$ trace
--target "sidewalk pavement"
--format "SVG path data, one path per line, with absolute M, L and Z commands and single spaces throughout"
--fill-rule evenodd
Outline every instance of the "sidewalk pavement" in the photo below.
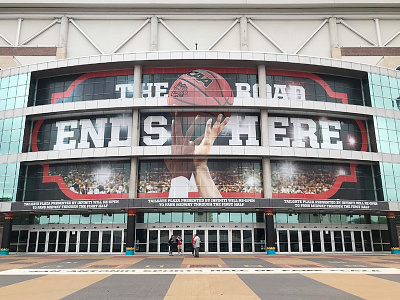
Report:
M 174 299 L 394 299 L 400 299 L 400 256 L 387 254 L 375 255 L 326 254 L 322 255 L 203 255 L 199 258 L 194 258 L 190 255 L 172 256 L 164 255 L 137 255 L 133 256 L 97 255 L 12 255 L 0 257 L 0 298 L 27 299 Z

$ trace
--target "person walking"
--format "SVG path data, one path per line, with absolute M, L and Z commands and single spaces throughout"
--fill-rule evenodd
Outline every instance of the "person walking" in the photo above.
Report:
M 194 234 L 191 240 L 192 246 L 192 256 L 196 255 L 195 254 L 194 239 L 196 236 L 196 234 Z
M 199 236 L 196 234 L 195 233 L 194 243 L 195 253 L 194 257 L 197 257 L 198 259 L 199 255 L 200 245 L 201 241 Z
M 183 240 L 181 238 L 179 234 L 176 241 L 177 243 L 177 245 L 178 255 L 182 255 Z
M 173 252 L 171 251 L 173 251 L 174 237 L 172 234 L 171 237 L 168 242 L 169 250 L 169 256 L 173 256 Z

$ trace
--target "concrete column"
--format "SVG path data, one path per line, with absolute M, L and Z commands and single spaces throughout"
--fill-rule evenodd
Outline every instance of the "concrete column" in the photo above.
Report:
M 258 74 L 259 92 L 259 98 L 267 98 L 267 88 L 266 83 L 267 85 L 266 78 L 266 66 L 264 65 L 258 65 Z
M 130 185 L 129 183 L 129 197 L 133 199 L 137 197 L 137 183 L 138 161 L 137 157 L 132 157 L 131 160 Z M 139 146 L 139 121 L 140 123 L 139 116 L 139 110 L 135 108 L 132 112 L 132 147 L 136 147 Z M 134 99 L 141 98 L 142 74 L 142 65 L 134 65 L 134 86 L 133 95 Z
M 138 171 L 138 161 L 137 157 L 131 157 L 130 175 L 129 186 L 129 198 L 133 199 L 137 197 L 137 189 L 138 181 L 137 183 L 138 177 L 137 175 Z M 139 144 L 139 111 L 137 110 L 133 110 L 132 113 L 132 147 L 137 147 Z
M 272 184 L 271 175 L 272 177 L 271 171 L 271 167 L 270 158 L 268 157 L 263 157 L 262 161 L 263 173 L 263 184 L 264 198 L 272 198 Z
M 270 163 L 270 158 L 265 156 L 262 160 L 263 174 L 263 182 L 264 198 L 272 198 L 271 170 Z M 265 147 L 269 147 L 269 139 L 268 116 L 268 110 L 264 109 L 261 109 L 260 114 L 260 120 L 261 142 L 261 146 Z M 259 65 L 258 68 L 259 95 L 260 98 L 267 98 L 266 75 L 266 70 L 265 65 Z
M 140 65 L 135 65 L 134 68 L 134 86 L 133 95 L 134 99 L 139 98 L 141 98 L 142 82 L 142 66 Z
M 269 137 L 268 118 L 268 112 L 266 109 L 262 109 L 260 112 L 260 122 L 261 140 L 261 146 L 265 147 L 269 147 Z
M 342 58 L 341 54 L 341 50 L 339 46 L 339 42 L 337 26 L 337 19 L 336 17 L 332 17 L 330 18 L 329 19 L 329 28 L 330 38 L 331 50 L 331 54 L 332 58 L 336 59 L 340 59 Z
M 400 254 L 399 242 L 399 238 L 398 238 L 396 225 L 395 214 L 394 212 L 388 212 L 386 213 L 388 229 L 389 233 L 390 244 L 391 248 L 391 253 L 394 254 Z
M 152 51 L 158 51 L 158 18 L 154 16 L 152 17 L 151 18 L 151 31 L 150 42 L 150 46 L 149 50 Z
M 126 251 L 126 255 L 134 255 L 135 253 L 135 249 L 136 229 L 136 209 L 128 209 L 127 231 Z
M 5 215 L 2 238 L 1 243 L 0 255 L 8 255 L 9 253 L 10 243 L 12 232 L 12 225 L 13 221 L 14 213 L 10 212 Z
M 67 47 L 68 37 L 69 21 L 67 17 L 63 16 L 61 19 L 61 23 L 59 36 L 59 40 L 56 55 L 56 59 L 65 59 L 67 56 Z
M 243 16 L 243 17 L 240 18 L 240 42 L 241 42 L 240 46 L 240 50 L 243 51 L 247 51 L 249 50 L 248 43 L 248 25 L 247 18 Z
M 267 255 L 274 255 L 276 254 L 275 243 L 276 242 L 273 215 L 273 209 L 268 208 L 266 209 L 265 210 L 265 227 L 266 239 Z

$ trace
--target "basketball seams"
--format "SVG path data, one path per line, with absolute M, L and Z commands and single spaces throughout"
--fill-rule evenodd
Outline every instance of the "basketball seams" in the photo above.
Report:
M 206 91 L 201 90 L 200 87 L 199 87 L 192 82 L 188 81 L 187 79 L 181 78 L 179 79 L 186 82 L 194 87 L 208 98 L 212 98 L 204 92 Z M 223 106 L 221 104 L 216 97 L 212 97 L 217 102 L 219 106 Z
M 183 105 L 192 105 L 196 106 L 207 105 L 207 99 L 211 97 L 215 101 L 215 105 L 219 106 L 223 106 L 232 105 L 233 96 L 233 92 L 228 83 L 223 77 L 216 73 L 208 70 L 198 70 L 194 70 L 198 73 L 202 74 L 211 81 L 211 85 L 206 86 L 202 81 L 197 79 L 196 77 L 185 74 L 182 74 L 174 83 L 171 87 L 171 92 L 176 85 L 182 83 L 187 85 L 185 94 L 182 94 L 182 98 L 178 95 L 174 95 L 170 94 L 168 98 L 172 100 L 172 102 L 168 101 L 168 104 L 171 105 L 173 101 L 177 101 L 176 105 L 179 105 L 180 102 L 182 106 Z M 211 95 L 216 93 L 220 93 L 221 97 Z M 200 92 L 199 97 L 195 97 L 198 91 Z M 231 95 L 229 96 L 225 96 L 225 91 Z M 188 97 L 191 93 L 194 97 Z M 201 95 L 203 95 L 206 99 L 202 99 Z M 225 86 L 229 86 L 229 92 L 227 87 Z M 187 101 L 184 100 L 186 97 Z M 224 86 L 226 90 L 223 89 Z M 214 104 L 208 103 L 212 105 Z
M 217 83 L 219 87 L 219 89 L 221 93 L 221 97 L 224 98 L 225 102 L 225 104 L 232 105 L 229 101 L 229 97 L 225 97 L 223 91 L 224 93 L 222 86 L 220 85 L 219 78 L 218 78 L 213 74 L 216 74 L 224 80 L 226 80 L 223 77 L 218 74 L 208 70 L 204 70 L 204 72 L 206 72 L 214 78 Z M 233 99 L 233 93 L 231 89 L 231 96 Z M 230 87 L 228 83 L 229 89 Z

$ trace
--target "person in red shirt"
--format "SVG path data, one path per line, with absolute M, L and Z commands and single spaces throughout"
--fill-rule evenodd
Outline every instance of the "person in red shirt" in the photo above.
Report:
M 182 255 L 182 250 L 183 244 L 182 244 L 183 242 L 179 234 L 177 237 L 177 243 L 178 255 Z
M 192 246 L 192 256 L 194 256 L 194 250 L 195 252 L 194 243 L 194 239 L 196 235 L 197 234 L 194 234 L 191 240 Z

